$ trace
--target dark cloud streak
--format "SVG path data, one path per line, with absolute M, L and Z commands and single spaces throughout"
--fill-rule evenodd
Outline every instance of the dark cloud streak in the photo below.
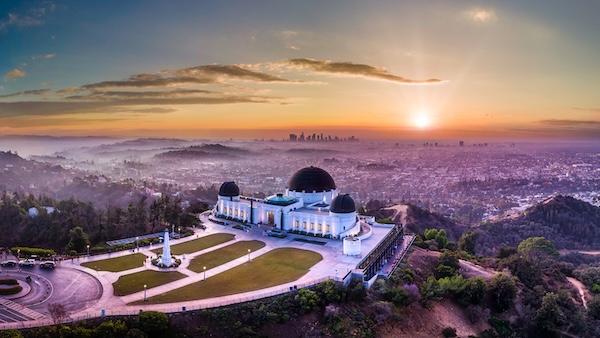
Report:
M 359 76 L 406 84 L 435 84 L 445 82 L 439 79 L 415 80 L 409 79 L 392 74 L 384 68 L 371 66 L 364 64 L 357 64 L 349 62 L 339 62 L 323 61 L 312 59 L 303 58 L 301 59 L 291 59 L 286 62 L 287 65 L 303 69 L 304 68 L 308 68 L 318 72 L 334 74 L 339 74 L 351 76 Z

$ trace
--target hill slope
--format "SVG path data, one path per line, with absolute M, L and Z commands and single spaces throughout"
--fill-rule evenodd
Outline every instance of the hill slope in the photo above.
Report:
M 418 233 L 422 233 L 427 229 L 445 229 L 448 234 L 448 238 L 456 241 L 467 227 L 461 225 L 442 215 L 423 209 L 411 204 L 403 204 L 381 209 L 380 212 L 373 214 L 377 218 L 390 217 L 395 222 L 403 224 L 405 228 L 408 232 Z
M 477 245 L 478 253 L 491 254 L 500 246 L 516 246 L 523 240 L 529 237 L 536 237 L 541 236 L 551 241 L 557 249 L 600 249 L 600 209 L 588 203 L 569 196 L 557 195 L 524 211 L 521 215 L 513 219 L 503 220 L 483 224 L 479 227 L 481 234 Z

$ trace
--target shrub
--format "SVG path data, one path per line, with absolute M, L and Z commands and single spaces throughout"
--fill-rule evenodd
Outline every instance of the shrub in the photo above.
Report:
M 133 328 L 129 330 L 125 336 L 125 338 L 147 338 L 148 336 L 147 334 L 139 329 L 135 328 Z
M 18 285 L 18 281 L 16 279 L 12 278 L 0 278 L 0 285 Z
M 155 311 L 141 311 L 137 317 L 137 323 L 141 330 L 147 333 L 154 333 L 164 331 L 168 329 L 169 324 L 169 320 L 168 316 L 164 313 Z
M 23 288 L 19 285 L 15 285 L 15 286 L 4 288 L 0 288 L 0 295 L 11 295 L 16 294 L 22 291 Z
M 23 336 L 20 331 L 19 331 L 15 329 L 7 329 L 9 330 L 4 330 L 0 331 L 0 338 L 23 338 Z
M 383 300 L 391 302 L 395 305 L 400 307 L 409 305 L 412 301 L 412 298 L 409 292 L 402 287 L 392 287 L 385 291 L 382 296 Z
M 293 298 L 299 302 L 300 308 L 300 313 L 308 313 L 312 311 L 316 307 L 320 300 L 316 292 L 309 289 L 300 289 L 297 295 Z
M 339 303 L 343 299 L 344 289 L 342 285 L 332 280 L 327 280 L 318 284 L 317 283 L 315 290 L 323 303 L 327 304 L 332 303 Z
M 513 300 L 517 293 L 517 286 L 514 278 L 507 275 L 503 273 L 497 273 L 491 280 L 489 285 L 488 290 L 491 294 L 496 308 L 500 313 L 510 308 L 513 304 Z
M 462 292 L 458 293 L 458 299 L 459 303 L 463 305 L 476 304 L 481 304 L 485 296 L 486 286 L 485 280 L 481 277 L 476 277 L 474 278 L 470 278 L 465 280 L 465 287 Z
M 442 330 L 442 335 L 447 338 L 453 337 L 457 337 L 456 329 L 451 327 L 447 327 Z
M 119 338 L 123 336 L 127 333 L 128 329 L 124 322 L 121 320 L 114 321 L 110 320 L 100 324 L 95 330 L 96 335 L 103 338 Z

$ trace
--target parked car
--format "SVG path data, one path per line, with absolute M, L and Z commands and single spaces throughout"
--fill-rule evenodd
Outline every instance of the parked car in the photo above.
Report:
M 8 260 L 0 262 L 0 265 L 3 266 L 16 266 L 17 264 L 17 262 L 13 260 Z
M 40 268 L 51 268 L 51 269 L 55 268 L 56 265 L 55 262 L 51 261 L 44 261 L 39 264 Z
M 27 259 L 25 260 L 21 260 L 19 263 L 20 266 L 34 266 L 35 264 L 35 260 L 31 259 Z

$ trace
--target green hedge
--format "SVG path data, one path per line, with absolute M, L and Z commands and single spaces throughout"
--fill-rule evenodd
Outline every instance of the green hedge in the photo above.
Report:
M 16 285 L 11 287 L 5 288 L 0 288 L 0 295 L 10 295 L 15 294 L 21 292 L 23 288 L 19 285 Z
M 18 285 L 18 281 L 16 279 L 12 278 L 0 278 L 0 285 Z
M 32 255 L 37 255 L 41 257 L 47 257 L 51 256 L 56 255 L 56 251 L 49 249 L 36 248 L 22 247 L 14 247 L 10 249 L 12 250 L 13 255 L 17 255 L 18 251 L 19 252 L 21 257 L 26 256 L 28 257 Z

